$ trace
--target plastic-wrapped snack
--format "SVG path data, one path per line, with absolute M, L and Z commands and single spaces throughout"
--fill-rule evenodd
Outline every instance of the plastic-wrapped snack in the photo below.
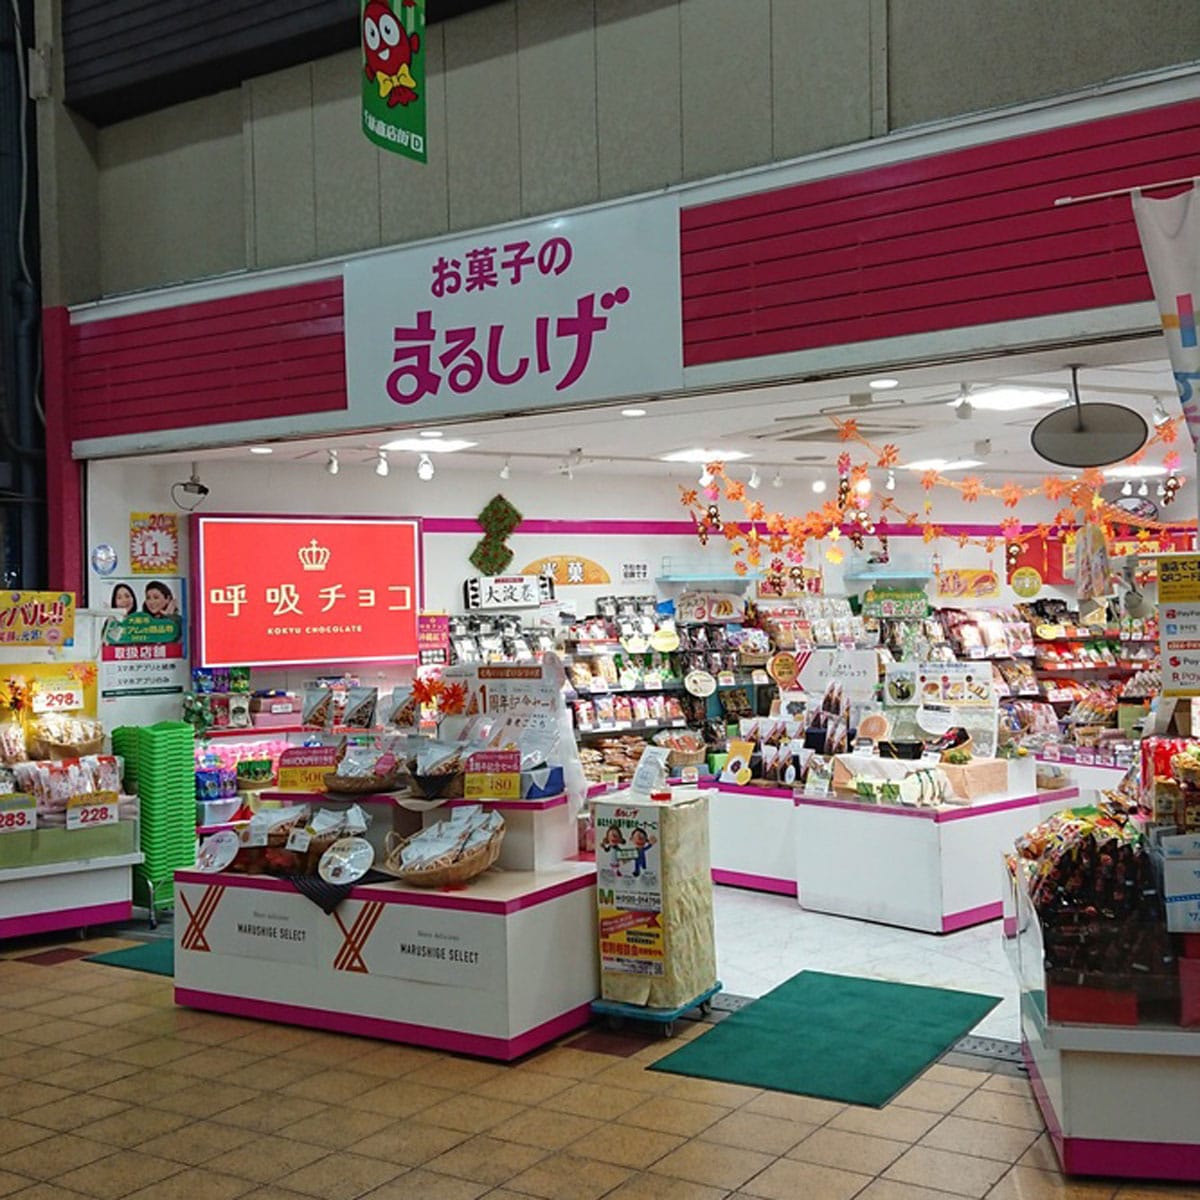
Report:
M 420 716 L 420 704 L 414 695 L 411 687 L 393 689 L 389 705 L 390 712 L 388 724 L 396 728 L 405 729 L 414 728 L 419 724 Z
M 247 728 L 251 726 L 250 703 L 250 698 L 248 694 L 240 693 L 230 693 L 227 698 L 228 710 L 228 723 L 231 728 Z
M 121 770 L 120 763 L 117 757 L 109 755 L 89 756 L 81 760 L 85 768 L 90 770 L 97 791 L 121 791 Z
M 378 696 L 378 689 L 371 687 L 351 687 L 348 693 L 342 723 L 346 728 L 357 729 L 369 729 L 374 726 Z
M 333 692 L 325 688 L 311 688 L 304 691 L 301 725 L 307 729 L 324 729 L 332 724 L 333 706 Z

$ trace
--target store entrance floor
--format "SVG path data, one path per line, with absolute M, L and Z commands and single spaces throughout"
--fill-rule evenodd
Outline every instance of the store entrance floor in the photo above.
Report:
M 804 969 L 981 993 L 1003 998 L 1001 1003 L 971 1032 L 977 1036 L 1015 1042 L 1020 1041 L 1017 980 L 1003 948 L 998 920 L 950 934 L 935 935 L 801 910 L 795 899 L 721 886 L 714 888 L 718 971 L 727 993 L 757 998 Z
M 178 1009 L 169 978 L 83 961 L 81 955 L 135 944 L 110 936 L 81 942 L 63 938 L 0 948 L 0 1195 L 17 1200 L 458 1200 L 721 1200 L 733 1196 L 770 1200 L 947 1200 L 948 1195 L 999 1200 L 1142 1200 L 1154 1193 L 1196 1198 L 1200 1192 L 1101 1181 L 1068 1184 L 1060 1175 L 1027 1082 L 1011 1067 L 937 1063 L 884 1108 L 871 1109 L 648 1071 L 678 1043 L 592 1029 L 509 1066 L 385 1043 Z M 853 934 L 837 923 L 788 916 L 784 903 L 720 891 L 719 919 L 726 933 L 740 923 L 749 945 L 790 947 L 779 971 L 812 965 L 800 947 L 850 947 Z M 725 959 L 734 984 L 776 980 L 767 964 L 749 954 Z M 901 935 L 892 948 L 913 947 L 913 970 L 930 969 L 930 945 Z M 884 931 L 877 931 L 875 964 L 891 960 Z M 680 1038 L 704 1036 L 711 1024 L 684 1022 Z M 777 944 L 755 939 L 754 924 L 776 929 Z

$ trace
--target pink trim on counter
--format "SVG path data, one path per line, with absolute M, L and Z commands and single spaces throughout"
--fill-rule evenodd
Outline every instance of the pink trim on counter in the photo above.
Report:
M 861 802 L 845 801 L 805 795 L 794 796 L 794 805 L 830 808 L 850 811 L 929 820 L 934 821 L 937 815 L 936 810 L 905 807 L 893 805 L 869 804 Z
M 798 885 L 796 881 L 787 880 L 713 868 L 710 873 L 714 883 L 749 890 L 790 896 L 794 897 L 798 896 Z
M 1073 801 L 1079 799 L 1079 790 L 1075 786 L 1001 800 L 995 802 L 963 807 L 949 811 L 938 812 L 934 820 L 941 823 L 1037 805 L 1062 801 Z
M 328 1031 L 405 1043 L 451 1052 L 510 1061 L 529 1053 L 588 1023 L 591 1016 L 590 1004 L 577 1007 L 514 1038 L 501 1038 L 455 1031 L 348 1013 L 331 1012 L 302 1006 L 176 987 L 174 994 L 176 1005 L 279 1023 L 291 1024 Z
M 1064 1137 L 1057 1113 L 1052 1103 L 1027 1039 L 1023 1037 L 1021 1045 L 1022 1057 L 1026 1066 L 1035 1100 L 1041 1112 L 1060 1164 L 1062 1164 L 1064 1155 Z
M 589 786 L 586 793 L 586 798 L 591 799 L 620 789 L 620 785 L 604 782 L 600 782 Z
M 505 916 L 555 900 L 573 892 L 594 886 L 596 876 L 593 872 L 569 878 L 506 901 L 484 899 L 432 889 L 427 892 L 384 890 L 388 885 L 370 884 L 353 888 L 349 895 L 352 900 L 403 904 L 418 907 L 445 909 Z M 175 882 L 204 886 L 219 883 L 225 887 L 301 895 L 289 882 L 267 876 L 255 876 L 182 870 L 175 873 Z
M 790 787 L 778 787 L 780 788 L 733 784 L 717 781 L 715 790 L 725 793 L 753 796 L 777 798 L 792 798 L 794 794 L 794 789 Z
M 567 805 L 568 797 L 564 792 L 555 796 L 536 800 L 515 800 L 453 799 L 445 801 L 441 807 L 450 808 L 462 807 L 470 805 L 480 805 L 486 808 L 504 811 L 544 811 Z
M 119 901 L 42 913 L 34 913 L 4 918 L 0 918 L 0 938 L 12 938 L 26 936 L 68 928 L 82 928 L 88 926 L 127 921 L 132 918 L 132 901 Z
M 1001 902 L 995 902 L 955 913 L 942 915 L 942 932 L 946 933 L 998 919 L 1003 916 L 1003 906 Z

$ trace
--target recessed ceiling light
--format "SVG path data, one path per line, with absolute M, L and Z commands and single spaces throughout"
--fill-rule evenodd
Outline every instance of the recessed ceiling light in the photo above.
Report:
M 249 452 L 256 455 L 269 455 L 273 453 L 273 448 L 268 446 L 253 446 L 249 448 Z
M 824 493 L 827 487 L 826 482 L 822 479 L 817 479 L 813 481 L 811 486 L 814 493 L 819 494 Z
M 749 457 L 749 453 L 727 449 L 715 449 L 691 448 L 660 456 L 660 461 L 676 463 L 690 463 L 705 464 L 716 461 L 722 462 L 739 460 Z
M 444 436 L 441 430 L 434 429 L 421 431 L 419 435 L 421 438 L 432 439 L 442 438 Z
M 418 438 L 400 438 L 383 444 L 380 449 L 391 452 L 442 453 L 451 453 L 469 449 L 478 443 L 460 439 L 422 440 Z
M 892 378 L 880 378 L 869 381 L 869 387 L 874 390 L 889 390 L 899 386 L 899 380 Z
M 1069 393 L 1064 389 L 1051 389 L 1005 385 L 972 390 L 948 402 L 948 406 L 957 406 L 965 402 L 978 411 L 992 411 L 1007 412 L 1059 403 L 1069 399 Z
M 1140 478 L 1159 477 L 1167 474 L 1166 467 L 1141 464 L 1136 466 L 1131 464 L 1106 468 L 1103 473 L 1107 478 Z
M 903 465 L 905 469 L 915 471 L 941 471 L 966 469 L 983 465 L 981 460 L 971 459 L 947 460 L 939 458 L 921 459 Z
M 621 415 L 632 418 L 641 417 L 646 415 L 647 410 L 643 408 L 633 407 L 621 409 Z
M 856 482 L 855 488 L 856 492 L 863 495 L 871 493 L 872 488 L 872 484 L 869 478 L 865 477 Z
M 1171 419 L 1163 404 L 1161 398 L 1156 397 L 1154 402 L 1153 417 L 1153 421 L 1156 427 L 1163 425 Z

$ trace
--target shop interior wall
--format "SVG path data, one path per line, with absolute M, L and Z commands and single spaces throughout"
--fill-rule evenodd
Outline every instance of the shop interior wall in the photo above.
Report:
M 515 468 L 509 481 L 501 481 L 495 472 L 454 470 L 441 465 L 433 482 L 418 482 L 409 461 L 396 460 L 388 478 L 378 478 L 369 466 L 347 465 L 333 478 L 320 465 L 223 461 L 201 463 L 201 477 L 211 490 L 202 511 L 328 515 L 332 514 L 473 518 L 494 495 L 503 494 L 530 520 L 565 522 L 562 533 L 516 533 L 509 539 L 515 571 L 544 556 L 582 555 L 604 566 L 614 582 L 598 587 L 561 587 L 559 597 L 573 603 L 581 615 L 592 613 L 597 596 L 619 594 L 677 594 L 680 588 L 656 588 L 653 581 L 669 559 L 675 570 L 729 572 L 731 561 L 723 541 L 715 538 L 705 549 L 691 533 L 595 532 L 595 521 L 678 521 L 686 517 L 679 503 L 679 484 L 692 478 L 611 474 L 598 467 L 581 467 L 573 481 L 549 472 L 536 474 Z M 126 575 L 131 511 L 172 511 L 171 485 L 187 476 L 186 464 L 148 464 L 131 459 L 88 464 L 87 546 L 110 543 L 122 559 L 113 579 Z M 463 580 L 478 573 L 467 560 L 479 537 L 477 533 L 427 532 L 424 539 L 425 607 L 461 613 Z M 146 697 L 109 703 L 103 715 L 109 725 L 178 718 L 178 697 Z M 936 519 L 947 522 L 996 523 L 1013 513 L 991 500 L 968 506 L 948 495 L 940 499 Z M 993 568 L 1003 577 L 1003 549 L 961 548 L 950 538 L 936 545 L 946 566 Z M 807 481 L 782 489 L 764 488 L 759 494 L 768 506 L 789 513 L 807 512 L 813 499 Z M 891 538 L 892 561 L 905 566 L 927 566 L 932 547 L 915 536 Z M 411 677 L 411 668 L 356 668 L 362 682 L 387 690 Z M 257 673 L 255 686 L 301 688 L 316 671 Z M 826 592 L 843 595 L 845 565 L 829 564 L 813 546 L 809 563 L 823 563 Z M 95 606 L 108 605 L 112 584 L 90 570 L 88 601 Z M 904 480 L 896 496 L 901 507 L 918 509 L 926 497 L 917 484 Z M 647 562 L 650 582 L 622 584 L 622 565 L 628 562 Z M 1051 509 L 1032 500 L 1022 507 L 1021 518 L 1030 522 L 1051 518 Z M 181 514 L 183 533 L 180 575 L 188 576 L 186 517 Z M 999 603 L 1015 602 L 1016 596 L 1005 586 Z M 1044 595 L 1067 595 L 1047 589 Z M 737 515 L 726 505 L 726 517 Z
M 359 133 L 358 52 L 340 54 L 251 80 L 236 89 L 97 130 L 61 107 L 61 86 L 39 104 L 47 304 L 58 304 L 241 269 L 288 264 L 549 212 L 819 152 L 932 120 L 1056 94 L 1123 75 L 1200 59 L 1200 6 L 1192 0 L 1051 0 L 804 0 L 747 0 L 733 7 L 721 0 L 510 0 L 431 27 L 426 40 L 430 160 L 425 167 L 374 149 Z M 58 0 L 39 0 L 38 44 L 54 44 Z

